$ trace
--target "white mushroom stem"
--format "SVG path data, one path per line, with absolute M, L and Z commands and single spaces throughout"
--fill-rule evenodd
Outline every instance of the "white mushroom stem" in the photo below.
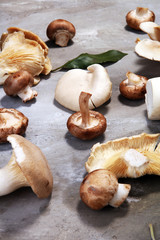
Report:
M 64 47 L 65 45 L 66 47 L 70 38 L 69 32 L 66 30 L 57 30 L 55 37 L 55 43 L 60 46 Z
M 130 191 L 131 187 L 129 184 L 118 184 L 118 188 L 115 194 L 114 195 L 114 196 L 109 203 L 109 205 L 115 207 L 119 207 L 126 199 Z
M 4 167 L 0 169 L 0 196 L 6 195 L 12 192 L 21 187 L 29 186 L 28 182 L 23 173 L 18 165 L 15 160 L 15 156 L 14 151 L 12 155 L 12 156 L 8 164 Z
M 33 90 L 32 89 L 30 86 L 27 86 L 26 88 L 21 91 L 17 94 L 23 101 L 24 102 L 28 101 L 34 98 L 38 95 L 37 91 Z
M 83 92 L 82 91 L 79 97 L 79 103 L 80 109 L 82 120 L 82 127 L 84 128 L 88 127 L 88 126 L 90 123 L 89 105 L 89 100 L 92 94 L 87 93 Z
M 148 8 L 138 7 L 137 6 L 136 11 L 137 16 L 142 17 L 148 13 Z
M 141 80 L 139 76 L 131 72 L 127 72 L 126 75 L 126 76 L 128 80 L 128 84 L 132 85 L 136 85 L 142 82 L 141 81 Z

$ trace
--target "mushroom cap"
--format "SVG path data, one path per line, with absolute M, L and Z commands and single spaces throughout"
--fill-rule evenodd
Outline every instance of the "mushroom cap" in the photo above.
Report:
M 123 80 L 120 84 L 119 87 L 119 89 L 122 95 L 128 99 L 133 100 L 143 99 L 145 97 L 146 89 L 146 85 L 148 78 L 144 77 L 145 76 L 136 75 L 137 78 L 139 78 L 139 83 L 135 84 L 130 84 L 128 80 L 128 79 Z M 135 73 L 133 76 L 134 77 Z
M 24 114 L 19 111 L 15 109 L 0 108 L 0 143 L 5 142 L 7 142 L 7 139 L 8 135 L 13 134 L 18 134 L 23 135 L 25 132 L 28 125 L 28 119 Z
M 35 194 L 40 198 L 46 198 L 50 196 L 52 191 L 53 185 L 53 179 L 51 171 L 49 167 L 46 159 L 40 148 L 21 136 L 19 135 L 13 134 L 9 136 L 8 136 L 7 140 L 10 142 L 13 148 L 16 157 L 16 161 L 32 189 Z
M 101 135 L 105 131 L 107 126 L 106 119 L 101 113 L 95 111 L 91 111 L 90 109 L 89 113 L 90 117 L 90 122 L 89 127 L 83 128 L 81 125 L 82 119 L 81 112 L 77 112 L 71 115 L 68 119 L 67 123 L 67 127 L 71 134 L 74 136 L 83 140 L 90 140 Z
M 95 210 L 99 210 L 108 205 L 108 204 L 111 200 L 116 192 L 118 188 L 118 182 L 116 176 L 110 171 L 103 169 L 99 169 L 89 173 L 84 179 L 81 184 L 80 189 L 80 196 L 83 202 L 89 207 Z
M 155 20 L 155 16 L 154 12 L 150 11 L 148 8 L 138 7 L 137 8 L 128 12 L 126 16 L 126 21 L 129 27 L 130 26 L 132 28 L 136 30 L 141 30 L 140 28 L 140 24 L 143 22 L 150 21 L 154 22 Z
M 54 40 L 55 37 L 57 32 L 60 31 L 67 31 L 69 34 L 71 40 L 75 35 L 76 31 L 76 30 L 73 24 L 70 22 L 66 20 L 62 19 L 58 19 L 53 21 L 48 25 L 47 30 L 47 34 L 48 38 Z
M 14 73 L 9 76 L 5 81 L 3 87 L 6 94 L 10 96 L 15 95 L 21 91 L 29 85 L 30 86 L 32 86 L 34 82 L 34 79 L 30 73 L 26 71 L 22 70 L 19 71 Z
M 150 39 L 154 40 L 158 40 L 159 42 L 160 38 L 160 33 L 159 33 L 160 31 L 156 31 L 160 28 L 160 26 L 154 22 L 150 22 L 150 21 L 148 22 L 142 22 L 139 27 L 140 27 L 140 28 L 143 32 L 147 33 L 150 38 Z

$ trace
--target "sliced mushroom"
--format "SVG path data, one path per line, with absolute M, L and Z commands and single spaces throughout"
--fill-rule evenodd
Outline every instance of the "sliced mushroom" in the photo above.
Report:
M 25 132 L 28 125 L 28 119 L 24 114 L 19 111 L 15 109 L 0 108 L 0 143 L 7 142 L 7 139 L 8 135 L 13 134 L 18 134 L 23 135 Z
M 58 19 L 53 21 L 48 25 L 47 30 L 47 36 L 50 40 L 54 40 L 56 44 L 62 47 L 64 47 L 68 45 L 69 40 L 73 38 L 75 36 L 76 30 L 73 24 L 70 22 L 66 20 L 62 19 Z
M 148 78 L 147 78 L 143 76 L 138 75 L 128 71 L 126 75 L 127 79 L 123 80 L 120 84 L 119 88 L 122 95 L 128 99 L 134 100 L 143 99 L 145 97 L 146 89 L 146 85 Z
M 56 87 L 55 94 L 55 98 L 58 103 L 67 108 L 74 111 L 78 111 L 80 110 L 79 105 L 79 97 L 81 92 L 83 91 L 92 94 L 92 97 L 90 98 L 89 105 L 89 109 L 92 109 L 100 106 L 110 99 L 112 92 L 112 84 L 110 80 L 109 76 L 105 68 L 99 64 L 94 64 L 87 67 L 88 71 L 80 69 L 74 69 L 70 70 L 63 75 L 59 80 Z
M 153 174 L 160 175 L 160 146 L 157 147 L 158 138 L 160 137 L 160 134 L 150 134 L 142 133 L 142 134 L 126 138 L 118 139 L 101 144 L 98 143 L 93 146 L 88 160 L 85 164 L 86 170 L 89 172 L 93 171 L 97 169 L 106 169 L 111 171 L 115 174 L 117 178 L 123 177 L 127 177 L 136 178 L 142 176 L 146 174 Z
M 126 17 L 126 21 L 128 25 L 129 26 L 134 29 L 139 30 L 141 30 L 139 26 L 142 22 L 150 21 L 154 22 L 155 20 L 155 16 L 154 12 L 150 11 L 148 8 L 138 7 L 134 10 L 132 10 L 127 13 Z
M 130 191 L 131 186 L 128 184 L 119 184 L 115 175 L 110 171 L 104 169 L 100 169 L 89 173 L 84 179 L 81 184 L 80 189 L 80 196 L 83 202 L 89 207 L 95 210 L 99 210 L 108 205 L 110 205 L 114 207 L 119 207 L 126 199 Z
M 46 159 L 41 150 L 35 145 L 21 136 L 14 134 L 11 135 L 6 139 L 12 144 L 13 150 L 12 156 L 10 160 L 7 165 L 0 169 L 0 196 L 2 196 L 10 193 L 21 187 L 26 187 L 30 186 L 35 194 L 40 198 L 46 198 L 50 196 L 52 191 L 53 185 L 53 179 L 51 171 L 49 167 Z
M 14 96 L 18 95 L 23 101 L 24 102 L 31 100 L 37 96 L 39 94 L 34 90 L 32 90 L 31 86 L 33 85 L 34 81 L 33 77 L 32 76 L 29 72 L 21 70 L 12 74 L 6 79 L 4 83 L 3 88 L 5 92 L 8 96 Z
M 88 103 L 89 99 L 91 96 L 91 94 L 83 92 L 80 93 L 79 99 L 80 111 L 75 113 L 70 116 L 67 122 L 67 125 L 68 129 L 72 135 L 83 140 L 89 140 L 94 138 L 100 135 L 105 131 L 107 126 L 105 117 L 100 113 L 98 112 L 89 110 Z
M 140 24 L 140 29 L 145 32 L 147 33 L 150 38 L 150 39 L 160 41 L 160 26 L 157 24 L 153 22 L 144 22 Z

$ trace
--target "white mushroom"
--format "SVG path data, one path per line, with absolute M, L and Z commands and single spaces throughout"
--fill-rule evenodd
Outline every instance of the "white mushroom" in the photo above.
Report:
M 160 77 L 156 77 L 156 78 L 149 79 L 146 86 L 146 93 L 145 97 L 147 109 L 148 117 L 151 120 L 160 120 L 160 95 L 159 91 L 160 87 Z
M 149 37 L 153 40 L 155 40 L 160 41 L 160 26 L 157 24 L 153 22 L 144 22 L 140 24 L 140 29 L 148 34 Z
M 80 69 L 74 69 L 70 70 L 63 75 L 58 82 L 56 87 L 55 94 L 55 98 L 60 104 L 69 109 L 74 111 L 78 111 L 80 110 L 79 105 L 79 96 L 82 91 L 90 93 L 92 95 L 89 102 L 89 109 L 94 109 L 92 108 L 98 107 L 106 102 L 111 97 L 112 89 L 112 84 L 110 80 L 109 76 L 105 68 L 102 66 L 98 64 L 94 64 L 87 67 L 88 71 Z
M 13 148 L 13 153 L 11 158 L 8 164 L 1 169 L 0 170 L 0 196 L 8 194 L 14 191 L 19 188 L 23 187 L 30 186 L 35 194 L 40 198 L 47 198 L 51 194 L 53 185 L 53 177 L 45 157 L 39 148 L 35 145 L 21 136 L 20 135 L 12 134 L 7 139 L 11 144 Z

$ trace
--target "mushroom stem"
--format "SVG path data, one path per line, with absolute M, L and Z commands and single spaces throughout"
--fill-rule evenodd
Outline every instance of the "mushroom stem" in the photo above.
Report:
M 55 43 L 60 46 L 63 47 L 67 46 L 69 39 L 70 39 L 69 32 L 64 30 L 62 31 L 61 29 L 59 32 L 58 30 L 55 36 Z
M 127 80 L 128 78 L 128 83 L 132 85 L 136 85 L 142 82 L 140 77 L 137 75 L 131 72 L 127 72 L 126 74 Z
M 118 184 L 118 188 L 115 194 L 114 195 L 114 196 L 109 203 L 109 205 L 114 207 L 118 207 L 124 202 L 128 195 L 130 191 L 131 187 L 129 184 Z
M 24 102 L 28 101 L 34 98 L 38 95 L 37 91 L 33 90 L 32 90 L 30 86 L 27 86 L 26 88 L 21 91 L 17 94 L 23 101 Z
M 10 160 L 6 166 L 0 169 L 0 196 L 6 195 L 12 192 L 21 187 L 29 186 L 27 180 L 24 175 L 20 168 L 16 162 L 15 160 L 15 156 L 14 151 L 13 153 Z
M 136 14 L 141 17 L 142 16 L 146 14 L 147 14 L 148 10 L 148 8 L 138 7 L 136 9 Z
M 92 94 L 84 92 L 81 92 L 80 96 L 79 97 L 79 103 L 80 109 L 82 120 L 82 127 L 84 128 L 88 127 L 88 126 L 90 123 L 89 105 L 89 100 L 92 95 Z

